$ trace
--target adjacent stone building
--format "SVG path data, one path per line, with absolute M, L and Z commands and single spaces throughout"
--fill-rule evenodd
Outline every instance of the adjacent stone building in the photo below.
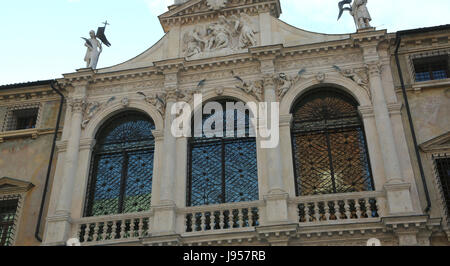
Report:
M 102 69 L 80 69 L 57 80 L 40 83 L 4 86 L 0 88 L 0 119 L 4 119 L 0 147 L 0 194 L 2 215 L 12 232 L 2 229 L 2 244 L 36 245 L 42 235 L 42 245 L 65 245 L 67 240 L 76 239 L 85 245 L 366 245 L 369 239 L 379 239 L 382 245 L 449 245 L 450 147 L 449 25 L 394 33 L 368 27 L 351 34 L 331 35 L 309 32 L 289 25 L 280 20 L 281 6 L 278 0 L 233 0 L 225 1 L 191 0 L 177 2 L 158 18 L 166 34 L 158 43 L 133 59 L 118 65 Z M 185 102 L 196 114 L 203 109 L 195 104 L 195 94 L 201 94 L 204 104 L 214 101 L 224 108 L 227 102 L 260 103 L 279 103 L 279 145 L 263 149 L 264 137 L 243 136 L 206 138 L 203 134 L 177 138 L 170 130 L 176 117 L 171 111 L 176 102 Z M 47 182 L 46 171 L 51 153 L 60 97 L 51 91 L 63 91 L 66 100 L 52 168 Z M 16 110 L 38 108 L 37 121 L 22 119 Z M 43 230 L 35 230 L 41 208 L 43 214 Z M 15 202 L 3 195 L 20 195 Z M 251 110 L 242 115 L 251 121 Z M 46 182 L 49 196 L 43 198 Z M 210 117 L 203 114 L 205 125 Z

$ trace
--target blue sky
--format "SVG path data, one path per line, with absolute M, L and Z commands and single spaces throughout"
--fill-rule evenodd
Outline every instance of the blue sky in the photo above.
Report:
M 100 0 L 16 0 L 2 2 L 0 9 L 0 85 L 55 78 L 60 78 L 62 73 L 69 73 L 84 66 L 85 47 L 80 37 L 88 37 L 90 30 L 101 26 L 101 22 L 108 20 L 111 24 L 107 29 L 107 36 L 113 46 L 105 48 L 99 62 L 98 68 L 110 66 L 123 62 L 141 53 L 158 41 L 164 35 L 156 15 L 164 13 L 173 0 L 132 0 L 122 1 Z M 369 0 L 369 10 L 373 18 L 372 24 L 379 29 L 386 29 L 390 32 L 414 28 L 450 24 L 450 0 Z M 338 0 L 281 0 L 283 12 L 281 19 L 290 24 L 306 30 L 327 33 L 347 33 L 356 31 L 353 20 L 347 13 L 340 21 L 336 22 L 338 10 L 337 6 Z

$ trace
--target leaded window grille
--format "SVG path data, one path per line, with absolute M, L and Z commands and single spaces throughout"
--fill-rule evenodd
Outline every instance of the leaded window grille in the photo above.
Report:
M 247 109 L 245 114 L 241 113 L 237 110 L 226 110 L 226 99 L 219 102 L 222 107 L 223 113 L 215 112 L 209 115 L 203 115 L 203 126 L 210 117 L 219 115 L 223 122 L 223 137 L 218 137 L 208 138 L 202 131 L 202 137 L 195 137 L 196 126 L 192 126 L 193 136 L 189 141 L 188 158 L 188 181 L 187 206 L 197 206 L 239 202 L 255 201 L 259 199 L 256 143 L 256 139 L 252 135 L 252 131 L 250 125 L 250 113 Z M 234 137 L 226 137 L 231 135 L 229 129 L 227 134 L 227 122 L 234 125 Z M 245 117 L 245 134 L 241 134 L 243 129 L 239 125 L 238 121 L 243 121 L 242 117 Z M 236 103 L 236 100 L 229 100 L 230 103 Z
M 3 126 L 3 131 L 10 131 L 32 129 L 37 128 L 40 116 L 40 104 L 25 104 L 27 105 L 14 106 L 7 109 L 6 115 Z
M 439 56 L 427 57 L 418 59 L 414 59 L 413 62 L 415 73 L 416 81 L 421 82 L 421 81 L 438 80 L 445 79 L 449 78 L 449 67 L 450 69 L 449 55 L 441 55 Z
M 297 195 L 301 196 L 368 191 L 374 190 L 374 185 L 371 170 L 365 135 L 362 122 L 359 116 L 356 102 L 352 97 L 341 91 L 330 88 L 315 90 L 301 98 L 294 106 L 293 111 L 294 120 L 292 128 L 292 139 L 296 187 Z
M 13 245 L 14 241 L 16 220 L 17 216 L 17 212 L 19 205 L 20 196 L 12 195 L 7 195 L 9 196 L 4 196 L 0 198 L 0 246 L 9 246 Z
M 435 163 L 437 176 L 439 177 L 439 182 L 441 187 L 442 195 L 443 193 L 443 198 L 447 212 L 447 214 L 450 214 L 450 157 L 446 156 L 442 156 L 440 157 L 435 157 Z
M 148 116 L 138 112 L 130 111 L 115 116 L 106 122 L 97 135 L 91 164 L 90 180 L 88 188 L 87 203 L 85 210 L 85 217 L 98 216 L 146 211 L 150 210 L 154 160 L 154 150 L 155 142 L 152 132 L 155 128 L 154 123 Z

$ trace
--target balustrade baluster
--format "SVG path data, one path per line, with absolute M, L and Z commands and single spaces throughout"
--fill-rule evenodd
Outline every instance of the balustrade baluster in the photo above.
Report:
M 138 229 L 137 234 L 138 232 L 138 237 L 143 237 L 143 228 L 144 224 L 143 222 L 144 218 L 139 218 L 138 221 L 139 221 L 138 225 Z
M 305 208 L 305 215 L 306 223 L 307 223 L 311 222 L 312 218 L 310 214 L 310 204 L 308 203 L 306 203 L 304 204 Z
M 89 238 L 91 229 L 90 224 L 86 224 L 86 227 L 84 239 L 85 242 L 89 242 Z
M 98 237 L 99 227 L 100 223 L 95 223 L 93 238 L 94 243 L 96 241 L 98 241 Z
M 126 221 L 125 219 L 121 221 L 120 234 L 120 239 L 123 239 L 125 235 L 126 227 Z
M 370 199 L 368 198 L 366 198 L 365 201 L 366 212 L 367 218 L 372 218 L 372 207 L 370 201 Z
M 239 210 L 238 219 L 238 223 L 240 228 L 244 228 L 245 227 L 245 223 L 243 209 L 239 209 L 238 212 Z
M 82 241 L 81 242 L 82 236 L 81 237 L 82 228 L 82 224 L 79 224 L 77 228 L 78 228 L 77 231 L 77 238 L 78 238 L 81 243 Z
M 254 222 L 254 217 L 253 210 L 254 209 L 250 208 L 248 210 L 248 217 L 249 227 L 253 227 L 254 223 L 253 220 Z
M 116 232 L 117 228 L 117 222 L 113 220 L 112 222 L 112 226 L 111 239 L 114 239 L 112 240 L 116 239 L 117 231 Z
M 206 213 L 202 213 L 200 214 L 201 216 L 201 224 L 200 228 L 201 226 L 201 231 L 206 231 Z
M 324 205 L 325 217 L 326 221 L 329 221 L 330 219 L 331 214 L 330 211 L 329 202 L 324 202 L 325 206 Z
M 345 213 L 347 218 L 345 219 L 351 219 L 351 213 L 350 200 L 344 200 L 345 206 Z
M 319 204 L 320 204 L 319 202 L 315 202 L 314 205 L 314 214 L 316 222 L 319 222 L 321 217 Z
M 339 205 L 339 200 L 335 200 L 337 201 L 334 201 L 334 216 L 336 216 L 336 220 L 338 221 L 341 220 L 342 216 L 341 215 L 341 205 Z
M 362 218 L 361 213 L 361 206 L 359 201 L 360 201 L 359 199 L 355 199 L 355 206 L 357 219 L 361 219 Z
M 225 219 L 224 212 L 222 209 L 220 212 L 219 218 L 220 220 L 219 225 L 220 229 L 224 229 L 225 225 Z

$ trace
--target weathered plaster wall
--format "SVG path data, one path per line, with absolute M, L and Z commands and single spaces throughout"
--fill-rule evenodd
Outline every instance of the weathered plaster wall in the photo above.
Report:
M 34 237 L 40 207 L 46 178 L 53 139 L 53 131 L 56 124 L 59 108 L 59 101 L 52 101 L 48 102 L 43 102 L 42 107 L 41 123 L 39 129 L 45 129 L 51 131 L 32 139 L 31 137 L 7 139 L 2 143 L 0 143 L 0 177 L 8 177 L 32 183 L 34 186 L 24 197 L 22 213 L 16 229 L 17 238 L 15 244 L 21 246 L 37 245 L 41 244 Z M 44 222 L 47 207 L 45 207 L 43 215 L 41 230 L 42 236 Z M 4 107 L 0 107 L 0 126 L 3 119 L 2 110 L 7 109 Z M 49 189 L 52 185 L 53 173 L 51 175 Z M 53 169 L 56 164 L 56 156 L 53 162 Z M 61 124 L 61 129 L 63 125 L 63 118 Z M 48 199 L 50 191 L 46 197 Z M 64 112 L 61 116 L 64 117 Z

